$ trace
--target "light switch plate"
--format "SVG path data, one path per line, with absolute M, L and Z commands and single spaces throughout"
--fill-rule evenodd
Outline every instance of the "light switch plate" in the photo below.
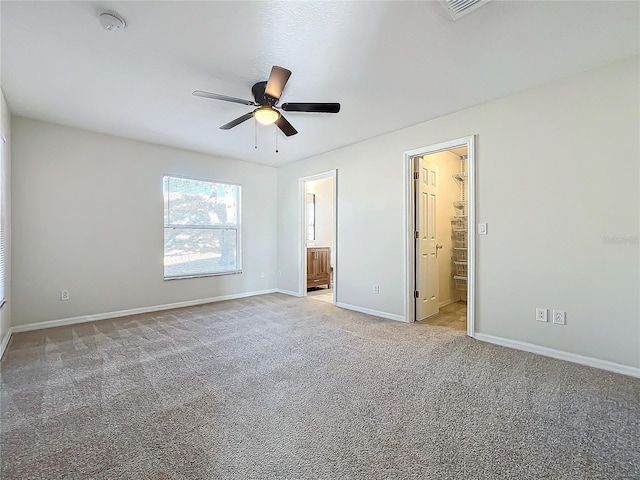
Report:
M 478 223 L 477 227 L 477 231 L 478 235 L 486 235 L 487 233 L 487 223 Z

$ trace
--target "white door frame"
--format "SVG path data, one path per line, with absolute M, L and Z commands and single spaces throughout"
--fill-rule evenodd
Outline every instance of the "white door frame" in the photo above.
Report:
M 413 157 L 436 153 L 466 146 L 468 158 L 468 209 L 467 236 L 468 240 L 467 307 L 467 336 L 475 337 L 475 288 L 476 254 L 475 248 L 476 202 L 475 184 L 476 168 L 475 135 L 465 137 L 404 152 L 405 188 L 405 282 L 405 309 L 404 313 L 405 321 L 410 322 L 415 322 L 415 301 L 413 293 L 415 289 L 415 240 L 414 236 L 415 226 L 415 187 L 413 179 Z
M 333 303 L 336 304 L 337 295 L 338 275 L 337 228 L 338 224 L 337 219 L 337 171 L 336 169 L 310 176 L 299 178 L 299 259 L 298 263 L 299 267 L 298 272 L 299 277 L 298 292 L 298 296 L 303 297 L 307 296 L 307 280 L 305 272 L 307 271 L 306 240 L 307 210 L 305 206 L 306 183 L 312 181 L 328 178 L 333 178 L 333 213 L 334 231 L 333 242 L 335 250 L 334 255 L 333 286 Z

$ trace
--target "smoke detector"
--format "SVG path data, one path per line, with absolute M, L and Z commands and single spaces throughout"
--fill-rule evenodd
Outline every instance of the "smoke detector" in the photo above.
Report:
M 99 20 L 101 25 L 107 30 L 112 32 L 121 30 L 125 28 L 125 22 L 120 16 L 115 13 L 111 12 L 103 12 L 99 14 Z
M 456 20 L 465 15 L 485 4 L 491 0 L 440 0 L 440 2 L 443 7 L 447 12 L 452 19 Z

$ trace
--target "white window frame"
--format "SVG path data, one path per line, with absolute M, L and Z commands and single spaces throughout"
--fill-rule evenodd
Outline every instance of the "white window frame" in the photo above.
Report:
M 190 177 L 165 173 L 162 180 L 163 200 L 163 214 L 168 208 L 168 199 L 164 197 L 165 187 L 165 183 L 169 178 L 190 180 L 209 183 L 213 186 L 232 186 L 238 188 L 237 209 L 237 225 L 212 225 L 190 224 L 171 224 L 169 215 L 163 215 L 163 218 L 169 218 L 169 222 L 163 221 L 163 276 L 165 281 L 194 278 L 242 274 L 242 185 L 235 183 L 224 181 Z M 166 255 L 164 240 L 165 231 L 169 228 L 174 229 L 181 229 L 179 228 L 189 229 L 226 230 L 231 229 L 236 231 L 236 269 L 216 272 L 189 274 L 177 276 L 166 276 L 164 268 L 164 262 Z

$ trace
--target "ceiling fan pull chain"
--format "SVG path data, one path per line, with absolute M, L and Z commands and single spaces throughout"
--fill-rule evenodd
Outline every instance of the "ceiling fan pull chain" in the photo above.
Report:
M 277 126 L 275 129 L 274 127 L 275 137 L 275 141 L 276 147 L 275 152 L 277 153 L 279 152 L 278 145 L 278 131 Z
M 257 149 L 257 121 L 254 116 L 254 148 Z

